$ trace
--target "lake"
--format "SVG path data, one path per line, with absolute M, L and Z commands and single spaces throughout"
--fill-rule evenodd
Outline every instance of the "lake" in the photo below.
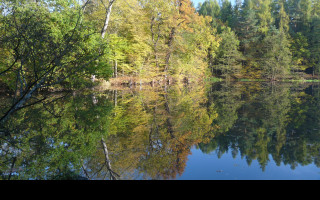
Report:
M 2 180 L 178 180 L 320 180 L 320 88 L 318 83 L 277 83 L 255 82 L 215 82 L 196 85 L 182 85 L 176 84 L 160 87 L 115 88 L 107 91 L 86 90 L 82 91 L 46 94 L 46 99 L 40 103 L 19 110 L 4 124 L 0 127 L 0 176 Z M 11 100 L 7 95 L 1 94 L 1 115 L 7 110 Z M 41 98 L 44 94 L 38 94 L 35 98 Z

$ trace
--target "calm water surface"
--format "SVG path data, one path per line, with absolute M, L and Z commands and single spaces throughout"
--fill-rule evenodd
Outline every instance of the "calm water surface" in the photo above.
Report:
M 161 88 L 121 89 L 104 92 L 85 91 L 50 95 L 44 102 L 18 111 L 0 129 L 0 177 L 4 180 L 51 180 L 55 179 L 98 180 L 128 180 L 152 179 L 169 180 L 268 180 L 290 179 L 303 180 L 320 180 L 320 88 L 318 84 L 260 83 L 252 82 L 250 83 L 216 83 L 190 86 L 176 85 Z M 7 96 L 1 95 L 1 108 L 3 114 L 10 100 Z

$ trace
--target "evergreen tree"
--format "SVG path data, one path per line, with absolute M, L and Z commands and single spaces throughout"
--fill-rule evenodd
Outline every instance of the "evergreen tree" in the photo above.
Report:
M 262 42 L 262 47 L 260 51 L 261 55 L 260 56 L 260 63 L 262 71 L 262 75 L 270 79 L 271 80 L 275 80 L 280 77 L 284 77 L 284 76 L 289 74 L 291 65 L 292 57 L 289 47 L 289 43 L 287 39 L 285 33 L 273 28 L 270 32 Z
M 271 0 L 254 0 L 256 1 L 257 11 L 257 16 L 259 23 L 259 32 L 260 32 L 264 35 L 266 35 L 268 33 L 269 29 L 273 24 L 274 20 L 272 16 L 271 9 Z
M 241 17 L 240 12 L 241 12 L 242 0 L 236 0 L 235 5 L 233 8 L 232 24 L 230 24 L 230 27 L 234 30 L 236 31 L 238 29 L 240 17 Z
M 211 16 L 213 18 L 217 18 L 219 16 L 220 12 L 220 7 L 218 2 L 216 1 L 218 0 L 206 0 L 201 6 L 199 10 L 197 11 L 202 15 L 207 16 Z
M 223 0 L 222 3 L 222 5 L 220 13 L 220 18 L 223 23 L 227 26 L 229 26 L 233 24 L 233 11 L 231 2 L 228 0 Z
M 291 42 L 290 49 L 292 53 L 293 59 L 293 64 L 294 70 L 303 71 L 307 69 L 310 64 L 310 52 L 309 47 L 308 38 L 305 36 L 300 32 L 291 36 Z
M 239 49 L 239 45 L 240 43 L 235 34 L 230 28 L 225 28 L 220 35 L 222 39 L 221 43 L 218 49 L 215 61 L 214 70 L 215 72 L 224 76 L 229 76 L 233 74 L 234 74 L 240 70 L 239 61 L 240 61 L 242 56 L 238 49 Z
M 299 32 L 300 30 L 300 21 L 301 16 L 299 12 L 299 1 L 301 0 L 288 0 L 287 4 L 288 8 L 288 13 L 289 15 L 291 28 L 293 32 Z
M 279 8 L 280 6 L 278 17 L 279 18 L 278 21 L 279 21 L 278 24 L 278 28 L 280 32 L 289 33 L 289 28 L 290 30 L 289 24 L 290 20 L 288 15 L 285 10 L 284 2 L 279 2 Z
M 241 49 L 245 56 L 250 59 L 253 55 L 255 44 L 259 40 L 260 36 L 258 32 L 258 20 L 256 17 L 256 13 L 254 9 L 253 10 L 253 5 L 252 0 L 245 0 L 241 11 L 241 17 L 239 22 L 239 26 L 238 33 L 240 41 Z
M 312 10 L 312 1 L 310 0 L 300 0 L 300 5 L 302 20 L 303 27 L 309 26 L 307 25 L 310 23 Z
M 220 13 L 220 7 L 218 2 L 216 1 L 218 0 L 206 0 L 201 6 L 198 11 L 199 14 L 204 16 L 208 16 L 212 17 L 213 21 L 212 22 L 213 27 L 216 27 L 217 25 L 217 18 L 219 17 Z
M 320 35 L 320 17 L 318 16 L 314 16 L 316 17 L 313 17 L 311 25 L 310 38 L 310 48 L 311 58 L 311 62 L 313 69 L 313 73 L 319 73 L 320 71 L 320 39 L 319 41 Z

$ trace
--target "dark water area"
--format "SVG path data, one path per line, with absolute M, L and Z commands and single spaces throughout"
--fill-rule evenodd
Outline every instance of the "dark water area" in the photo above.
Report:
M 0 179 L 5 180 L 320 180 L 320 84 L 266 83 L 258 82 L 236 83 L 219 82 L 192 86 L 178 85 L 156 88 L 145 88 L 114 90 L 103 92 L 92 91 L 65 93 L 52 95 L 42 102 L 19 110 L 0 126 Z M 11 101 L 5 94 L 1 94 L 0 114 L 4 114 Z

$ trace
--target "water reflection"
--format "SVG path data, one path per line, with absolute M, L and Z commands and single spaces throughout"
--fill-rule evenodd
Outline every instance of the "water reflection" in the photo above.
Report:
M 313 164 L 320 168 L 320 122 L 320 89 L 318 85 L 299 84 L 239 83 L 216 83 L 211 85 L 184 86 L 174 85 L 163 88 L 148 88 L 141 90 L 117 90 L 100 93 L 84 92 L 52 95 L 43 102 L 21 110 L 13 115 L 7 122 L 0 127 L 0 174 L 2 179 L 102 179 L 175 179 L 184 174 L 192 148 L 200 149 L 205 155 L 216 151 L 218 158 L 230 151 L 234 158 L 239 155 L 246 160 L 249 166 L 256 159 L 264 172 L 268 167 L 268 163 L 272 160 L 278 165 L 290 165 L 293 171 L 297 165 L 307 166 Z M 8 98 L 3 96 L 2 107 L 3 109 Z
M 209 98 L 218 103 L 218 114 L 223 113 L 228 109 L 228 114 L 221 114 L 216 123 L 221 124 L 221 132 L 208 144 L 200 144 L 199 147 L 205 153 L 216 151 L 219 157 L 230 150 L 235 158 L 238 153 L 247 160 L 249 166 L 253 160 L 257 160 L 261 166 L 262 170 L 266 168 L 270 159 L 274 160 L 279 167 L 282 164 L 290 165 L 293 170 L 299 164 L 303 166 L 314 163 L 319 168 L 320 149 L 319 114 L 319 87 L 315 85 L 300 85 L 284 84 L 270 85 L 258 84 L 258 87 L 251 84 L 240 85 L 241 88 L 229 87 L 222 87 L 210 93 Z M 228 115 L 229 121 L 224 116 Z M 230 106 L 230 102 L 234 105 Z

